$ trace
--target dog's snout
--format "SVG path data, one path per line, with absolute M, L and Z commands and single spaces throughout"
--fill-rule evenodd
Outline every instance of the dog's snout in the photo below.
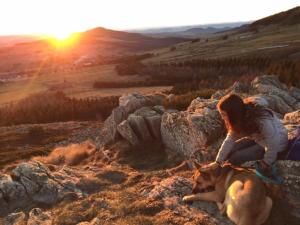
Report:
M 213 191 L 214 189 L 215 188 L 211 186 L 206 188 L 198 188 L 197 185 L 194 185 L 192 189 L 192 194 L 202 193 L 209 192 Z

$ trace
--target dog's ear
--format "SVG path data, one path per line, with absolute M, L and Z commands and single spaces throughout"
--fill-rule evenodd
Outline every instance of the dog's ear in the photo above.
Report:
M 201 171 L 202 165 L 197 162 L 194 160 L 193 159 L 193 164 L 195 168 L 199 171 Z

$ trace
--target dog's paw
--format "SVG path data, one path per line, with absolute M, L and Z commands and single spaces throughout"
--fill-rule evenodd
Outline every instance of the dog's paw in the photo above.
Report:
M 182 200 L 182 201 L 186 203 L 191 202 L 194 200 L 194 197 L 191 195 L 187 196 L 184 196 Z

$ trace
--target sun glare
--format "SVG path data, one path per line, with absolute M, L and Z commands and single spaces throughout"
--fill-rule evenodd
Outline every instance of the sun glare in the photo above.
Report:
M 69 32 L 59 32 L 55 34 L 53 34 L 54 38 L 56 38 L 58 40 L 62 41 L 67 39 L 71 37 L 70 36 L 73 34 Z
M 51 35 L 48 35 L 48 38 L 55 48 L 62 49 L 69 47 L 72 47 L 78 39 L 79 38 L 79 34 L 78 33 L 64 32 L 60 32 L 56 33 L 52 33 Z

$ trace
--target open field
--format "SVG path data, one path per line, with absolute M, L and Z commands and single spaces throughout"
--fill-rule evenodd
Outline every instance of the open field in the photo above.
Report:
M 169 89 L 171 87 L 148 87 L 126 88 L 109 88 L 97 89 L 93 88 L 93 83 L 96 81 L 116 81 L 120 82 L 135 81 L 142 81 L 145 77 L 137 76 L 118 76 L 114 69 L 115 65 L 105 65 L 103 66 L 88 67 L 77 71 L 60 72 L 55 74 L 45 74 L 34 77 L 30 77 L 29 79 L 20 81 L 10 82 L 0 85 L 0 104 L 4 104 L 21 99 L 31 94 L 44 91 L 51 90 L 64 91 L 69 96 L 78 98 L 95 97 L 118 95 L 135 92 L 147 93 L 155 91 L 161 91 Z

